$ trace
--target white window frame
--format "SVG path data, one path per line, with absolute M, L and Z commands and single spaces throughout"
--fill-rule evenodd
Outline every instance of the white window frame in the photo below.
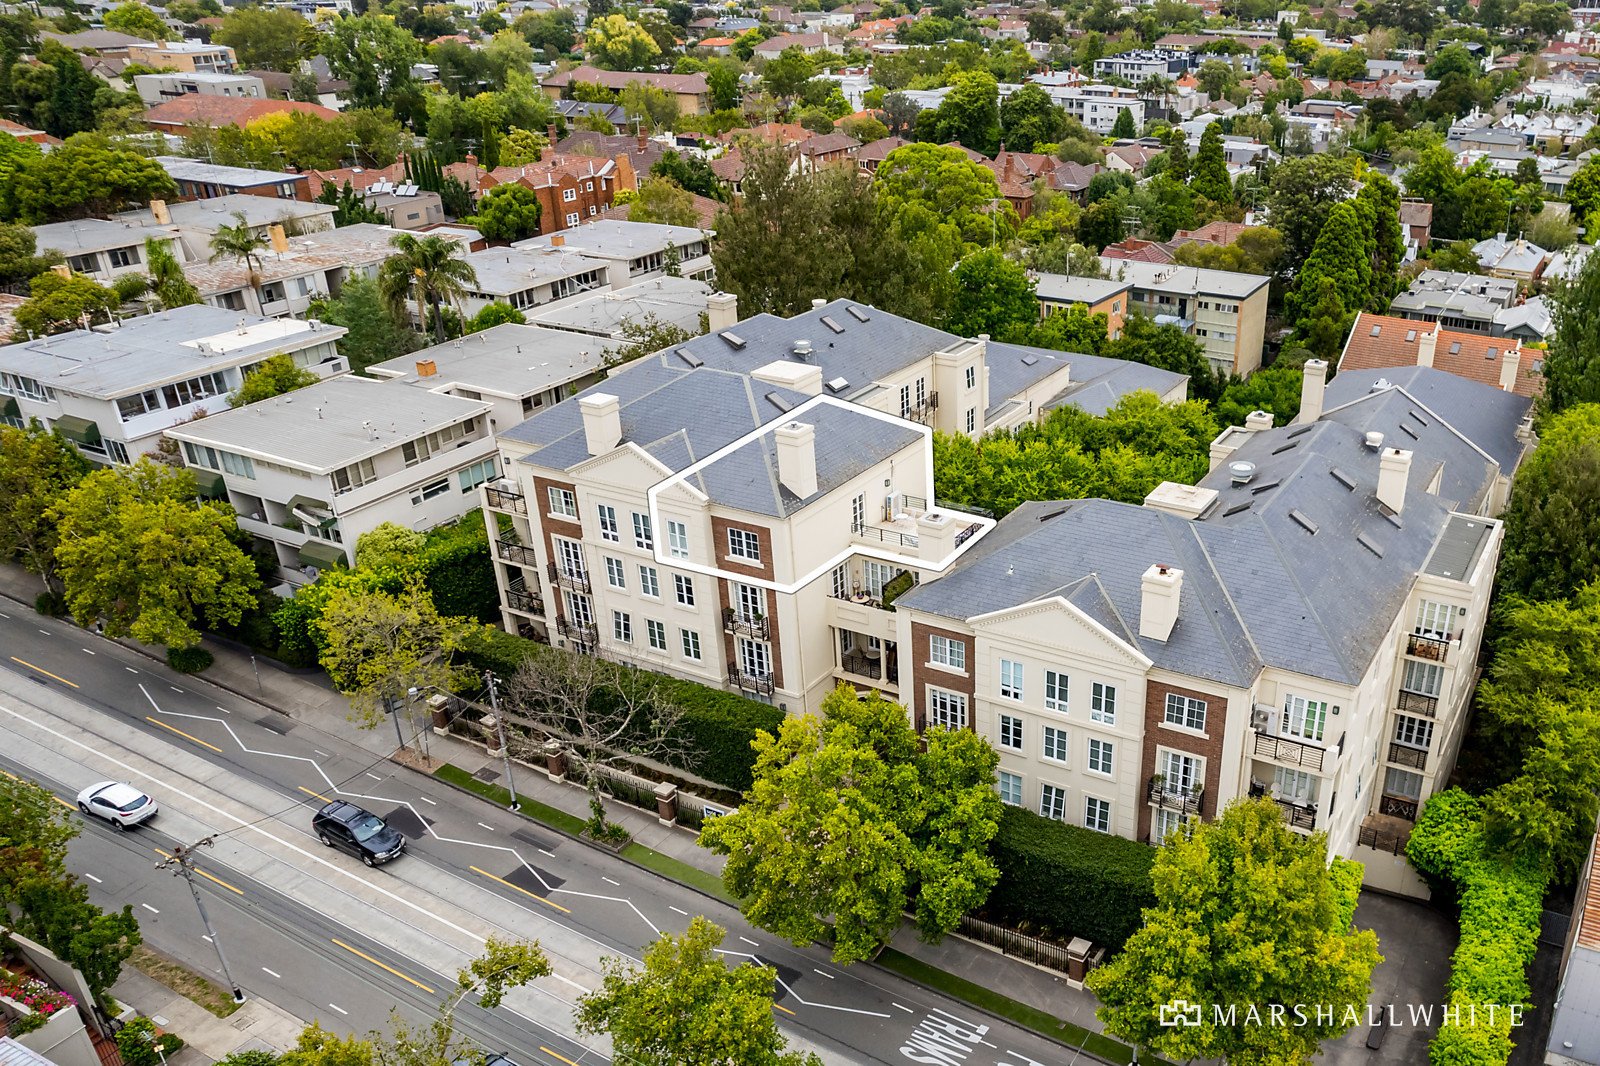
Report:
M 1091 684 L 1090 720 L 1108 725 L 1115 725 L 1116 717 L 1116 689 L 1114 685 L 1098 681 Z
M 1204 734 L 1208 707 L 1207 701 L 1184 696 L 1178 693 L 1166 693 L 1163 722 L 1168 725 Z
M 578 519 L 578 513 L 575 495 L 570 489 L 550 486 L 547 491 L 551 517 Z
M 729 555 L 734 558 L 757 564 L 762 562 L 760 535 L 752 531 L 730 527 L 727 531 Z
M 999 661 L 999 694 L 1001 698 L 1017 701 L 1024 700 L 1024 665 L 1019 661 L 1002 658 Z
M 1044 704 L 1046 709 L 1064 714 L 1068 713 L 1069 703 L 1070 681 L 1069 675 L 1063 671 L 1047 669 L 1045 673 Z
M 1158 761 L 1158 768 L 1164 779 L 1163 790 L 1178 794 L 1190 794 L 1197 785 L 1204 782 L 1204 762 L 1198 757 L 1185 752 L 1166 750 L 1161 753 L 1161 757 Z
M 597 504 L 596 508 L 601 539 L 611 543 L 620 543 L 620 534 L 616 511 L 614 506 L 605 504 Z
M 647 550 L 653 549 L 653 530 L 650 515 L 633 511 L 632 518 L 634 533 L 634 540 L 636 548 Z
M 964 673 L 966 668 L 966 641 L 935 634 L 930 636 L 929 660 L 931 664 L 944 667 Z
M 1444 668 L 1437 663 L 1408 659 L 1403 663 L 1403 674 L 1401 684 L 1403 690 L 1437 698 L 1442 693 L 1444 672 Z
M 1448 640 L 1452 635 L 1454 622 L 1459 609 L 1454 605 L 1424 599 L 1418 602 L 1417 617 L 1413 632 L 1418 635 L 1440 640 Z
M 1281 731 L 1284 735 L 1314 742 L 1321 743 L 1325 737 L 1328 702 L 1310 699 L 1292 694 L 1287 694 L 1281 718 Z
M 631 644 L 633 640 L 633 634 L 631 616 L 626 612 L 613 610 L 613 638 L 619 642 Z
M 1023 750 L 1024 742 L 1024 728 L 1023 719 L 1017 716 L 1003 713 L 998 715 L 998 747 L 1002 749 L 1019 752 Z
M 1021 806 L 1023 799 L 1023 780 L 1021 775 L 1007 771 L 1002 770 L 997 773 L 996 787 L 1003 804 L 1014 806 Z
M 1064 821 L 1067 801 L 1067 788 L 1050 784 L 1042 783 L 1038 812 L 1042 817 L 1059 821 Z
M 1085 801 L 1084 827 L 1096 831 L 1110 834 L 1112 818 L 1112 805 L 1110 801 L 1098 797 L 1086 796 Z
M 702 661 L 703 655 L 700 637 L 697 631 L 685 629 L 680 629 L 681 644 L 684 658 L 693 661 Z
M 1431 748 L 1431 742 L 1434 731 L 1434 722 L 1430 719 L 1404 714 L 1397 714 L 1394 731 L 1392 735 L 1393 742 L 1412 748 L 1426 751 Z
M 689 558 L 689 547 L 687 527 L 685 523 L 673 520 L 667 520 L 669 553 L 674 558 Z
M 653 598 L 660 598 L 658 574 L 655 567 L 641 564 L 639 568 L 641 595 Z
M 968 708 L 966 694 L 936 687 L 930 686 L 928 690 L 928 720 L 930 727 L 941 727 L 954 731 L 967 728 L 968 720 Z
M 1109 776 L 1114 776 L 1114 758 L 1115 746 L 1113 742 L 1102 738 L 1090 737 L 1087 742 L 1086 771 Z
M 646 619 L 647 641 L 651 649 L 665 652 L 668 648 L 665 624 L 657 620 Z
M 622 560 L 614 557 L 606 556 L 604 561 L 606 570 L 608 586 L 625 591 L 626 587 L 625 574 L 625 566 Z
M 694 585 L 692 577 L 682 574 L 674 574 L 675 598 L 679 605 L 692 608 L 696 605 Z
M 1046 725 L 1041 728 L 1041 759 L 1065 765 L 1069 763 L 1070 741 L 1068 731 L 1054 726 Z

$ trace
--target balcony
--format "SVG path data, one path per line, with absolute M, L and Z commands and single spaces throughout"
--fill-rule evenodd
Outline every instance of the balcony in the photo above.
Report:
M 508 586 L 505 599 L 506 606 L 511 609 L 528 614 L 543 616 L 544 612 L 544 607 L 541 597 L 535 592 L 530 592 L 523 581 L 514 582 Z
M 861 521 L 852 524 L 852 535 L 865 541 L 879 543 L 894 547 L 908 548 L 914 550 L 918 548 L 920 542 L 917 535 L 881 526 L 871 525 Z
M 558 620 L 557 629 L 560 635 L 587 649 L 593 649 L 598 643 L 597 627 L 592 623 L 586 624 L 573 622 L 563 618 Z
M 1162 809 L 1174 810 L 1186 816 L 1200 816 L 1204 788 L 1203 784 L 1190 787 L 1169 787 L 1166 783 L 1163 775 L 1158 774 L 1151 777 L 1148 788 L 1148 802 Z
M 532 548 L 506 540 L 496 540 L 496 554 L 502 560 L 529 567 L 537 567 L 537 556 Z
M 761 640 L 769 640 L 769 622 L 765 616 L 749 615 L 730 607 L 723 610 L 723 626 L 725 632 Z
M 1414 823 L 1417 817 L 1419 808 L 1419 800 L 1411 798 L 1385 794 L 1380 798 L 1379 812 L 1380 814 Z
M 842 672 L 870 680 L 877 681 L 886 679 L 891 684 L 898 685 L 898 669 L 897 662 L 890 660 L 886 666 L 882 652 L 873 653 L 865 649 L 857 648 L 842 654 L 838 669 Z
M 984 528 L 982 523 L 973 523 L 962 530 L 958 532 L 954 540 L 954 545 L 957 549 L 968 540 Z
M 1432 718 L 1437 716 L 1438 697 L 1402 689 L 1398 695 L 1396 705 L 1399 710 L 1422 715 Z
M 491 486 L 485 486 L 486 505 L 492 509 L 526 515 L 528 513 L 525 499 L 523 495 L 508 488 Z
M 1407 654 L 1420 658 L 1442 663 L 1446 660 L 1450 642 L 1446 639 L 1414 634 L 1408 636 Z
M 1367 816 L 1358 829 L 1357 844 L 1395 855 L 1404 855 L 1412 827 L 1407 821 L 1380 814 Z
M 1310 744 L 1256 731 L 1253 755 L 1320 772 L 1324 763 L 1325 749 Z
M 1419 770 L 1426 770 L 1428 750 L 1409 746 L 1396 742 L 1391 742 L 1389 746 L 1388 761 L 1397 765 L 1409 767 Z
M 931 423 L 933 412 L 937 410 L 939 403 L 939 396 L 938 391 L 928 393 L 923 400 L 903 408 L 902 417 L 925 424 Z
M 775 687 L 773 677 L 770 673 L 752 673 L 743 671 L 736 663 L 730 661 L 727 665 L 727 682 L 738 688 L 741 692 L 770 697 L 774 694 Z
M 588 594 L 592 591 L 590 580 L 586 571 L 571 567 L 565 567 L 557 563 L 553 562 L 547 565 L 547 572 L 550 579 L 555 585 Z
M 1269 797 L 1281 808 L 1288 826 L 1308 830 L 1314 830 L 1316 826 L 1317 807 L 1315 803 L 1307 803 L 1284 799 L 1271 793 L 1276 790 L 1258 782 L 1252 782 L 1247 792 L 1252 798 Z

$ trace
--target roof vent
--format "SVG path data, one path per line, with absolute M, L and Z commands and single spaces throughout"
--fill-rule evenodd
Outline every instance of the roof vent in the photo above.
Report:
M 850 315 L 859 321 L 864 323 L 869 321 L 870 316 L 861 308 L 855 305 L 848 305 L 846 309 Z
M 1384 434 L 1379 431 L 1370 431 L 1365 434 L 1365 446 L 1370 450 L 1376 451 L 1381 449 L 1384 441 Z
M 1392 387 L 1390 382 L 1386 378 L 1380 377 L 1374 381 L 1368 392 L 1377 392 L 1386 390 Z
M 1256 474 L 1256 465 L 1252 462 L 1242 460 L 1229 463 L 1229 470 L 1233 485 L 1242 485 L 1249 484 L 1254 478 Z
M 832 393 L 837 394 L 841 393 L 850 386 L 847 379 L 842 377 L 837 377 L 826 382 L 827 389 Z
M 737 350 L 743 349 L 747 342 L 742 338 L 730 331 L 724 331 L 718 334 L 722 339 L 732 347 Z
M 795 341 L 792 351 L 795 356 L 802 361 L 809 359 L 813 352 L 812 343 L 808 340 L 803 339 Z

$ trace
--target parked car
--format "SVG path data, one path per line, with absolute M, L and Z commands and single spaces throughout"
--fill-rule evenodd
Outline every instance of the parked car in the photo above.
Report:
M 81 813 L 108 820 L 119 831 L 144 823 L 157 815 L 160 807 L 153 798 L 130 784 L 104 780 L 81 791 L 77 798 L 77 806 Z
M 406 847 L 406 839 L 378 816 L 350 802 L 335 800 L 322 807 L 313 818 L 312 828 L 325 846 L 338 848 L 358 857 L 369 867 L 375 867 L 398 857 Z

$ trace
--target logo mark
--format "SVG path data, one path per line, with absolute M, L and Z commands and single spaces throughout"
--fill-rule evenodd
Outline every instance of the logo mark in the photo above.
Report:
M 1159 1006 L 1159 1025 L 1166 1028 L 1183 1027 L 1196 1027 L 1202 1025 L 1202 1009 L 1200 1004 L 1190 1003 L 1184 1000 L 1175 1000 Z

